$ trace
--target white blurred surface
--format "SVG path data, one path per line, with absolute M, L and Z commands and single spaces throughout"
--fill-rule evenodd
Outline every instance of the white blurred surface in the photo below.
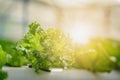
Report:
M 34 70 L 26 67 L 19 68 L 7 67 L 2 68 L 7 71 L 8 71 L 8 74 L 9 76 L 7 80 L 120 80 L 120 72 L 116 71 L 112 71 L 111 73 L 102 73 L 94 74 L 85 70 L 81 70 L 75 69 L 67 71 L 65 70 L 61 72 L 48 72 L 40 71 L 40 73 L 38 74 L 35 73 Z

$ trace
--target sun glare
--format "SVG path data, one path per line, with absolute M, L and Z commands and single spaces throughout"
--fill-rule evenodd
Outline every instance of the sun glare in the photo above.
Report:
M 77 43 L 84 44 L 88 43 L 90 38 L 92 37 L 92 29 L 91 31 L 92 28 L 85 25 L 83 25 L 77 24 L 77 26 L 76 24 L 72 30 L 71 30 L 69 34 L 70 34 L 70 36 L 72 39 L 73 43 Z

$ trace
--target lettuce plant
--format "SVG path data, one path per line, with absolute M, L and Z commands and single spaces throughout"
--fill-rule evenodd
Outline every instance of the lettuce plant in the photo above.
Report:
M 9 40 L 4 39 L 0 39 L 0 43 L 3 49 L 6 53 L 6 59 L 7 57 L 6 65 L 9 66 L 18 67 L 23 66 L 25 62 L 25 58 L 23 54 L 25 54 L 21 51 L 17 50 L 15 42 L 13 42 Z
M 2 69 L 3 66 L 6 62 L 6 54 L 2 49 L 0 45 L 0 80 L 3 80 L 7 78 L 7 74 L 4 70 L 3 72 Z
M 40 71 L 39 70 L 39 69 L 43 69 L 50 70 L 48 69 L 56 67 L 63 68 L 67 69 L 71 67 L 73 62 L 72 57 L 72 52 L 73 52 L 71 48 L 71 42 L 69 38 L 70 37 L 65 36 L 61 30 L 57 29 L 52 29 L 54 28 L 48 29 L 46 30 L 42 28 L 39 24 L 40 23 L 35 22 L 29 25 L 29 29 L 27 33 L 25 34 L 23 39 L 20 41 L 19 41 L 17 45 L 18 49 L 24 51 L 26 53 L 26 57 L 27 57 L 34 68 L 35 68 L 36 72 Z
M 76 62 L 75 64 L 77 68 L 85 69 L 95 72 L 109 72 L 113 70 L 114 68 L 119 66 L 120 60 L 119 61 L 120 55 L 119 47 L 118 43 L 120 42 L 115 41 L 110 40 L 112 39 L 97 38 L 93 38 L 95 39 L 91 39 L 89 43 L 81 47 L 79 46 L 75 48 L 75 62 Z

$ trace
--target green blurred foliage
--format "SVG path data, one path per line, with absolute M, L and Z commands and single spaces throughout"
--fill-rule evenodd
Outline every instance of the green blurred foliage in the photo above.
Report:
M 2 67 L 6 62 L 6 53 L 3 51 L 1 45 L 0 48 L 0 70 Z
M 2 49 L 0 45 L 0 80 L 3 80 L 7 78 L 7 73 L 3 71 L 2 70 L 3 65 L 6 63 L 6 54 Z
M 6 79 L 8 76 L 7 72 L 0 70 L 0 80 L 6 80 Z
M 13 42 L 9 40 L 4 39 L 0 39 L 0 44 L 5 52 L 6 52 L 6 58 L 3 59 L 6 59 L 6 65 L 9 66 L 19 67 L 23 65 L 24 63 L 24 59 L 23 52 L 16 49 L 16 45 L 15 42 Z
M 93 38 L 95 39 L 91 39 L 89 43 L 85 45 L 82 46 L 78 45 L 80 46 L 75 46 L 75 63 L 76 61 L 75 66 L 76 68 L 85 69 L 95 72 L 109 72 L 115 68 L 115 67 L 119 67 L 120 69 L 120 66 L 118 64 L 120 60 L 119 61 L 120 57 L 120 44 L 119 42 L 114 40 L 114 41 L 110 39 L 98 38 Z

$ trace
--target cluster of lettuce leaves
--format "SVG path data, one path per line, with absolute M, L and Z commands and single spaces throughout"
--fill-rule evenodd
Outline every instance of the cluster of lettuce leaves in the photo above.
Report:
M 36 72 L 40 71 L 39 70 L 39 69 L 43 69 L 50 70 L 48 69 L 53 68 L 55 67 L 67 69 L 71 67 L 73 62 L 72 55 L 73 55 L 73 51 L 72 51 L 70 38 L 65 36 L 63 32 L 61 30 L 57 29 L 50 28 L 46 30 L 41 27 L 37 22 L 35 22 L 29 25 L 29 30 L 24 36 L 24 38 L 17 43 L 17 49 L 24 51 L 26 54 L 27 59 L 29 59 L 29 60 Z
M 2 80 L 6 79 L 8 75 L 7 74 L 6 72 L 2 70 L 3 65 L 6 63 L 6 54 L 2 49 L 0 45 L 0 80 Z
M 25 33 L 23 38 L 16 43 L 11 42 L 6 40 L 0 40 L 0 46 L 1 44 L 2 48 L 0 48 L 0 80 L 1 78 L 2 80 L 1 75 L 6 72 L 1 73 L 2 66 L 5 64 L 8 66 L 13 66 L 18 67 L 29 64 L 33 64 L 32 65 L 36 72 L 39 72 L 40 69 L 48 70 L 52 68 L 60 68 L 67 69 L 72 68 L 85 69 L 94 72 L 109 72 L 113 70 L 114 69 L 120 69 L 120 41 L 110 39 L 106 38 L 92 38 L 88 43 L 83 45 L 79 44 L 75 45 L 77 44 L 72 43 L 72 39 L 68 36 L 67 36 L 59 29 L 51 28 L 47 29 L 43 29 L 38 22 L 34 22 L 30 24 L 29 27 L 28 31 Z M 3 47 L 3 51 L 2 49 Z M 4 56 L 3 54 L 4 52 Z

